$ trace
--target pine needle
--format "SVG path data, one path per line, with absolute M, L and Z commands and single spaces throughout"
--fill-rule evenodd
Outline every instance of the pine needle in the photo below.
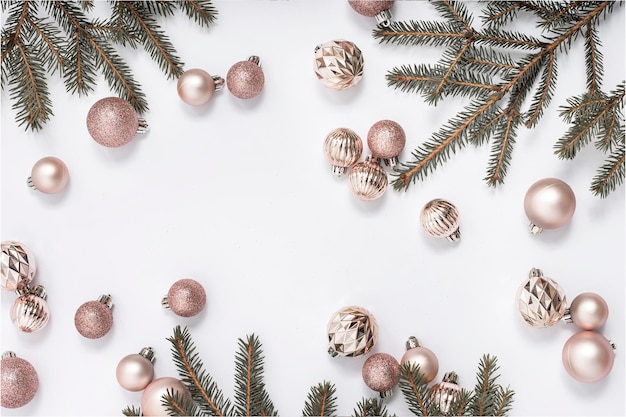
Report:
M 311 387 L 306 400 L 304 408 L 302 412 L 302 416 L 335 416 L 337 408 L 336 405 L 336 398 L 335 394 L 336 390 L 335 386 L 331 383 L 327 381 L 323 381 L 323 382 Z

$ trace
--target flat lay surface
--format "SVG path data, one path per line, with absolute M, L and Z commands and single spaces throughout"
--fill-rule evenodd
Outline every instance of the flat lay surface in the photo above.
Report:
M 388 88 L 384 75 L 393 67 L 438 61 L 442 47 L 381 45 L 371 35 L 375 20 L 358 14 L 344 1 L 215 1 L 219 18 L 208 30 L 177 14 L 161 22 L 188 69 L 197 68 L 226 79 L 230 66 L 258 55 L 265 80 L 262 92 L 251 100 L 235 97 L 225 86 L 204 106 L 190 107 L 177 95 L 177 80 L 167 79 L 145 51 L 119 48 L 142 87 L 151 108 L 144 115 L 150 129 L 119 148 L 105 148 L 91 139 L 85 121 L 94 102 L 113 95 L 103 79 L 89 96 L 69 95 L 58 75 L 49 79 L 55 116 L 37 133 L 17 125 L 6 88 L 1 95 L 0 239 L 22 241 L 35 255 L 38 268 L 34 282 L 45 287 L 51 320 L 43 330 L 27 335 L 11 324 L 10 309 L 17 295 L 2 290 L 0 315 L 2 351 L 11 350 L 35 366 L 40 380 L 36 397 L 25 407 L 1 410 L 3 415 L 119 416 L 124 406 L 139 405 L 141 393 L 126 391 L 116 381 L 116 365 L 125 356 L 149 346 L 155 350 L 155 377 L 177 376 L 167 339 L 177 324 L 188 327 L 206 367 L 227 397 L 233 394 L 234 357 L 238 339 L 254 333 L 264 346 L 266 388 L 281 415 L 300 415 L 310 387 L 327 379 L 337 386 L 338 414 L 349 415 L 360 398 L 376 394 L 364 384 L 361 369 L 367 357 L 329 357 L 326 326 L 333 313 L 345 306 L 361 306 L 375 315 L 380 330 L 374 350 L 401 359 L 410 335 L 438 355 L 440 380 L 446 372 L 455 371 L 463 388 L 473 389 L 478 362 L 483 354 L 497 355 L 501 384 L 516 391 L 511 415 L 625 415 L 625 234 L 624 185 L 602 200 L 589 191 L 589 184 L 606 155 L 589 145 L 573 160 L 558 160 L 552 147 L 568 128 L 558 114 L 559 106 L 585 89 L 585 67 L 582 43 L 559 57 L 557 86 L 542 119 L 534 129 L 520 128 L 505 184 L 492 189 L 484 181 L 490 145 L 465 147 L 406 192 L 389 188 L 377 201 L 360 201 L 351 192 L 347 176 L 336 177 L 322 150 L 324 139 L 333 128 L 351 128 L 365 141 L 369 128 L 380 120 L 394 120 L 406 131 L 406 144 L 400 162 L 468 103 L 464 97 L 450 97 L 431 107 L 418 95 Z M 579 329 L 565 322 L 541 330 L 525 324 L 517 310 L 515 295 L 533 267 L 559 283 L 569 300 L 586 291 L 602 295 L 610 313 L 600 333 L 617 345 L 612 373 L 597 383 L 581 383 L 569 377 L 560 360 L 564 344 Z M 561 228 L 530 234 L 523 198 L 531 185 L 542 178 L 559 178 L 575 193 L 576 207 L 571 221 Z M 363 78 L 354 86 L 341 92 L 326 88 L 314 75 L 315 46 L 338 38 L 352 41 L 361 49 L 364 60 Z M 624 7 L 607 17 L 599 29 L 605 68 L 603 84 L 608 92 L 625 77 Z M 461 240 L 454 242 L 427 236 L 420 223 L 420 209 L 436 197 L 451 201 L 459 210 Z M 76 311 L 83 303 L 111 294 L 113 322 L 110 332 L 100 339 L 83 338 L 73 323 Z M 201 313 L 187 319 L 161 307 L 161 300 L 175 282 L 186 277 L 203 284 L 207 302 Z M 63 191 L 49 195 L 29 189 L 25 183 L 35 162 L 50 155 L 66 163 L 70 179 Z M 395 20 L 438 19 L 430 3 L 419 1 L 398 1 L 391 9 Z M 397 416 L 410 414 L 398 388 L 386 404 Z M 95 13 L 106 13 L 107 3 L 97 1 Z M 478 14 L 481 4 L 468 2 L 468 9 Z

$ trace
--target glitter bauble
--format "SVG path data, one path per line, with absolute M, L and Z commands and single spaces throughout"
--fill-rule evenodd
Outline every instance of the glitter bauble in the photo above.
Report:
M 608 375 L 612 369 L 615 355 L 614 351 L 615 347 L 603 336 L 596 332 L 590 331 L 580 331 L 569 338 L 563 347 L 562 356 L 562 362 L 567 372 L 570 376 L 578 381 L 586 383 L 592 383 L 600 381 Z
M 260 62 L 259 57 L 253 56 L 246 61 L 241 61 L 234 64 L 228 71 L 226 79 L 226 84 L 230 92 L 236 97 L 243 99 L 249 99 L 255 97 L 262 91 L 265 79 L 264 74 L 259 64 Z
M 420 213 L 420 221 L 424 230 L 429 235 L 436 238 L 445 238 L 453 242 L 459 241 L 461 237 L 459 225 L 459 212 L 455 205 L 448 201 L 443 199 L 434 199 L 425 204 Z
M 76 311 L 74 319 L 75 326 L 78 332 L 83 336 L 90 339 L 95 339 L 103 337 L 109 332 L 112 327 L 113 321 L 112 309 L 113 303 L 112 299 L 110 295 L 102 295 L 95 301 L 89 301 L 82 304 Z
M 44 286 L 38 285 L 30 292 L 25 289 L 19 291 L 20 295 L 14 302 L 10 311 L 10 316 L 13 323 L 17 328 L 26 333 L 30 333 L 38 331 L 45 327 L 49 320 L 50 316 L 49 308 L 46 299 L 46 294 Z
M 392 389 L 398 384 L 400 377 L 400 366 L 397 360 L 391 355 L 384 353 L 375 353 L 368 358 L 364 363 L 362 369 L 362 376 L 365 383 L 369 388 L 379 393 L 381 397 L 385 398 L 392 394 Z
M 540 328 L 549 327 L 559 322 L 563 317 L 565 313 L 567 303 L 565 293 L 557 282 L 548 277 L 543 276 L 543 272 L 540 269 L 532 268 L 529 274 L 529 278 L 519 287 L 516 297 L 516 303 L 519 313 L 526 323 L 533 327 Z
M 398 165 L 398 156 L 404 148 L 406 141 L 406 135 L 403 129 L 397 122 L 390 120 L 381 120 L 372 125 L 368 133 L 367 140 L 368 146 L 374 157 L 379 158 L 387 165 L 392 167 Z
M 30 283 L 36 274 L 37 266 L 35 258 L 30 250 L 20 242 L 14 241 L 5 241 L 1 243 L 1 260 L 0 273 L 1 279 L 0 283 L 2 288 L 9 291 L 16 291 L 21 287 L 26 286 Z
M 423 375 L 425 384 L 431 382 L 437 375 L 439 368 L 439 363 L 435 354 L 429 349 L 422 347 L 419 343 L 418 339 L 413 336 L 410 336 L 406 343 L 406 351 L 403 355 L 400 361 L 401 366 L 403 366 L 407 363 L 414 367 L 419 367 L 420 373 Z
M 531 233 L 536 234 L 541 233 L 543 229 L 554 229 L 562 227 L 570 221 L 576 209 L 576 199 L 573 191 L 569 185 L 559 179 L 553 178 L 545 178 L 534 183 L 528 190 L 524 199 L 524 209 L 529 220 Z
M 364 16 L 373 17 L 382 12 L 389 10 L 393 5 L 395 0 L 348 0 L 349 5 L 358 13 Z
M 388 185 L 388 179 L 387 174 L 383 168 L 376 162 L 369 158 L 366 161 L 355 164 L 351 169 L 349 175 L 349 181 L 352 192 L 358 199 L 367 201 L 378 199 L 384 194 Z
M 188 400 L 191 400 L 191 395 L 183 383 L 178 379 L 171 377 L 162 377 L 154 380 L 146 387 L 141 396 L 141 407 L 142 415 L 147 416 L 165 416 L 169 415 L 167 407 L 162 404 L 164 396 L 168 395 L 168 389 L 171 393 L 175 393 L 187 397 Z
M 10 352 L 3 353 L 0 367 L 1 371 L 1 406 L 4 408 L 19 408 L 29 403 L 34 397 L 37 392 L 39 384 L 38 376 L 34 367 L 27 361 L 21 358 L 16 357 L 15 353 Z
M 167 295 L 162 300 L 163 307 L 168 308 L 177 315 L 183 317 L 191 317 L 200 313 L 206 305 L 206 294 L 202 285 L 198 282 L 192 279 L 182 279 L 175 282 L 170 288 Z
M 355 357 L 365 354 L 370 351 L 377 341 L 378 335 L 378 325 L 373 315 L 367 310 L 361 307 L 355 306 L 349 306 L 341 309 L 334 313 L 328 323 L 327 328 L 327 332 L 329 345 L 328 352 L 331 356 L 338 356 Z
M 128 355 L 121 359 L 116 368 L 116 378 L 121 387 L 127 390 L 135 392 L 143 390 L 153 380 L 154 374 L 154 369 L 153 365 L 154 357 L 154 350 L 150 347 L 144 347 L 139 353 Z
M 447 372 L 444 376 L 441 382 L 434 384 L 431 388 L 430 393 L 434 403 L 438 405 L 441 415 L 448 415 L 451 404 L 458 398 L 462 388 L 458 384 L 458 375 L 454 372 Z
M 314 69 L 316 76 L 325 86 L 335 90 L 344 90 L 357 84 L 361 79 L 363 75 L 364 63 L 362 52 L 354 43 L 344 40 L 333 40 L 320 45 L 315 49 Z
M 96 142 L 103 146 L 112 148 L 122 146 L 130 142 L 138 132 L 140 125 L 140 120 L 133 106 L 128 102 L 120 98 L 114 97 L 108 97 L 97 101 L 91 108 L 87 115 L 87 128 L 89 133 Z
M 332 167 L 332 172 L 339 176 L 343 175 L 349 167 L 355 164 L 361 156 L 363 149 L 363 143 L 359 135 L 349 128 L 338 128 L 331 131 L 326 137 L 324 141 L 323 150 L 326 158 Z
M 31 171 L 31 176 L 28 177 L 27 181 L 28 187 L 46 194 L 54 194 L 64 189 L 67 185 L 69 181 L 69 171 L 65 163 L 57 157 L 44 157 L 35 163 Z

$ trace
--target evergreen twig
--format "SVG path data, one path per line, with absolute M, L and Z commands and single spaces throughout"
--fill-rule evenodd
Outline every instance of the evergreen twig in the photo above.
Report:
M 430 390 L 426 381 L 424 374 L 420 371 L 419 367 L 410 362 L 401 365 L 401 369 L 399 387 L 404 397 L 410 411 L 417 416 L 429 416 L 434 415 L 435 409 L 434 402 L 430 400 Z
M 141 412 L 140 408 L 136 408 L 135 406 L 127 406 L 122 410 L 122 414 L 129 417 L 134 416 L 141 416 Z
M 352 417 L 365 417 L 369 416 L 388 417 L 395 417 L 395 414 L 391 415 L 388 413 L 387 408 L 382 398 L 363 398 L 359 403 L 358 401 L 357 406 L 353 411 Z
M 327 381 L 325 381 L 315 386 L 311 387 L 306 400 L 304 408 L 302 412 L 302 416 L 335 416 L 337 408 L 336 405 L 336 396 L 335 394 L 336 390 L 335 385 Z

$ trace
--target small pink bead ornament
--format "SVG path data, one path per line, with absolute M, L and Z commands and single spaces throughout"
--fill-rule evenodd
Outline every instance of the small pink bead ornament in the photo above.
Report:
M 206 305 L 206 293 L 202 285 L 198 282 L 192 279 L 182 279 L 175 282 L 170 288 L 166 296 L 163 298 L 161 303 L 163 307 L 169 309 L 177 315 L 183 317 L 192 317 L 200 313 Z
M 348 0 L 349 5 L 351 6 L 353 10 L 362 15 L 368 17 L 375 17 L 378 25 L 383 26 L 389 26 L 391 21 L 392 16 L 390 10 L 394 3 L 394 0 Z
M 439 363 L 437 358 L 434 353 L 430 350 L 421 346 L 417 338 L 410 336 L 406 343 L 406 351 L 401 359 L 400 364 L 402 366 L 408 363 L 415 367 L 419 366 L 420 371 L 424 376 L 424 382 L 428 383 L 434 380 L 437 375 L 439 368 Z
M 177 92 L 182 101 L 191 106 L 201 106 L 209 102 L 215 93 L 223 88 L 225 81 L 221 76 L 213 76 L 201 69 L 195 68 L 185 71 L 179 78 L 177 84 Z
M 264 74 L 260 66 L 260 58 L 257 56 L 252 56 L 246 61 L 241 61 L 234 64 L 228 71 L 226 79 L 226 84 L 230 92 L 236 97 L 242 99 L 250 99 L 256 97 L 263 89 L 265 79 Z
M 78 332 L 84 337 L 91 339 L 97 339 L 103 337 L 111 330 L 113 323 L 113 317 L 112 313 L 113 301 L 111 296 L 107 294 L 99 297 L 97 301 L 89 301 L 82 304 L 76 311 L 74 319 L 75 326 Z
M 1 369 L 1 386 L 0 390 L 1 396 L 1 407 L 10 409 L 19 408 L 29 403 L 34 397 L 38 390 L 39 384 L 38 374 L 32 364 L 26 360 L 16 356 L 14 352 L 8 351 L 2 354 L 0 369 Z
M 379 393 L 381 398 L 386 398 L 392 395 L 394 387 L 398 384 L 400 377 L 400 366 L 397 360 L 392 356 L 386 353 L 375 353 L 368 358 L 364 363 L 362 367 L 362 376 L 365 383 L 369 388 Z
M 374 157 L 382 159 L 383 163 L 388 166 L 395 167 L 398 163 L 398 156 L 404 148 L 406 141 L 406 135 L 403 129 L 397 122 L 390 120 L 380 120 L 371 127 L 368 133 L 367 140 L 368 146 Z
M 447 415 L 450 409 L 451 404 L 460 396 L 461 388 L 458 384 L 458 375 L 454 372 L 449 372 L 444 375 L 442 381 L 437 383 L 432 386 L 430 391 L 435 403 L 439 405 L 439 410 L 443 415 Z
M 140 391 L 146 388 L 154 378 L 154 370 L 153 363 L 155 358 L 154 351 L 151 347 L 145 347 L 138 353 L 128 355 L 121 359 L 116 368 L 116 378 L 121 387 L 129 391 Z
M 357 163 L 351 169 L 348 175 L 349 179 L 349 183 L 353 194 L 360 200 L 369 201 L 380 198 L 386 191 L 388 184 L 388 179 L 387 174 L 380 164 L 376 162 L 376 158 L 368 157 L 365 161 Z
M 45 288 L 39 285 L 31 290 L 29 287 L 23 287 L 18 290 L 19 297 L 14 302 L 11 308 L 10 313 L 11 320 L 18 329 L 26 333 L 31 333 L 36 332 L 45 327 L 48 322 L 50 317 L 50 313 L 46 298 Z
M 113 148 L 120 147 L 127 144 L 134 138 L 137 133 L 146 133 L 148 126 L 146 120 L 140 118 L 131 104 L 125 100 L 117 97 L 108 97 L 99 100 L 91 107 L 87 115 L 87 128 L 89 133 L 94 140 L 101 145 L 106 147 Z
M 532 234 L 539 234 L 545 229 L 556 229 L 565 226 L 571 219 L 574 214 L 576 207 L 576 198 L 573 191 L 570 186 L 561 180 L 556 178 L 544 178 L 532 184 L 525 194 L 524 203 L 524 210 L 530 222 L 530 230 Z
M 577 295 L 571 302 L 564 315 L 563 320 L 567 322 L 573 323 L 582 330 L 596 330 L 601 328 L 605 323 L 608 318 L 609 310 L 607 303 L 600 295 L 589 292 Z
M 338 176 L 344 175 L 348 168 L 357 163 L 361 156 L 363 151 L 363 142 L 359 135 L 350 128 L 341 128 L 333 129 L 326 137 L 324 141 L 323 148 L 324 154 L 328 162 L 331 164 L 332 172 Z
M 35 276 L 37 269 L 37 264 L 33 253 L 22 243 L 10 240 L 1 242 L 1 248 L 0 285 L 4 290 L 15 291 L 21 287 L 26 286 L 32 281 Z
M 65 188 L 69 181 L 69 171 L 65 163 L 57 157 L 44 157 L 36 162 L 32 168 L 31 174 L 27 179 L 27 185 L 31 188 L 46 194 L 54 194 L 59 192 Z
M 452 242 L 456 242 L 460 240 L 461 236 L 459 224 L 460 224 L 459 212 L 455 205 L 444 199 L 434 199 L 424 205 L 420 213 L 420 221 L 425 232 L 430 236 L 437 238 L 445 238 Z

